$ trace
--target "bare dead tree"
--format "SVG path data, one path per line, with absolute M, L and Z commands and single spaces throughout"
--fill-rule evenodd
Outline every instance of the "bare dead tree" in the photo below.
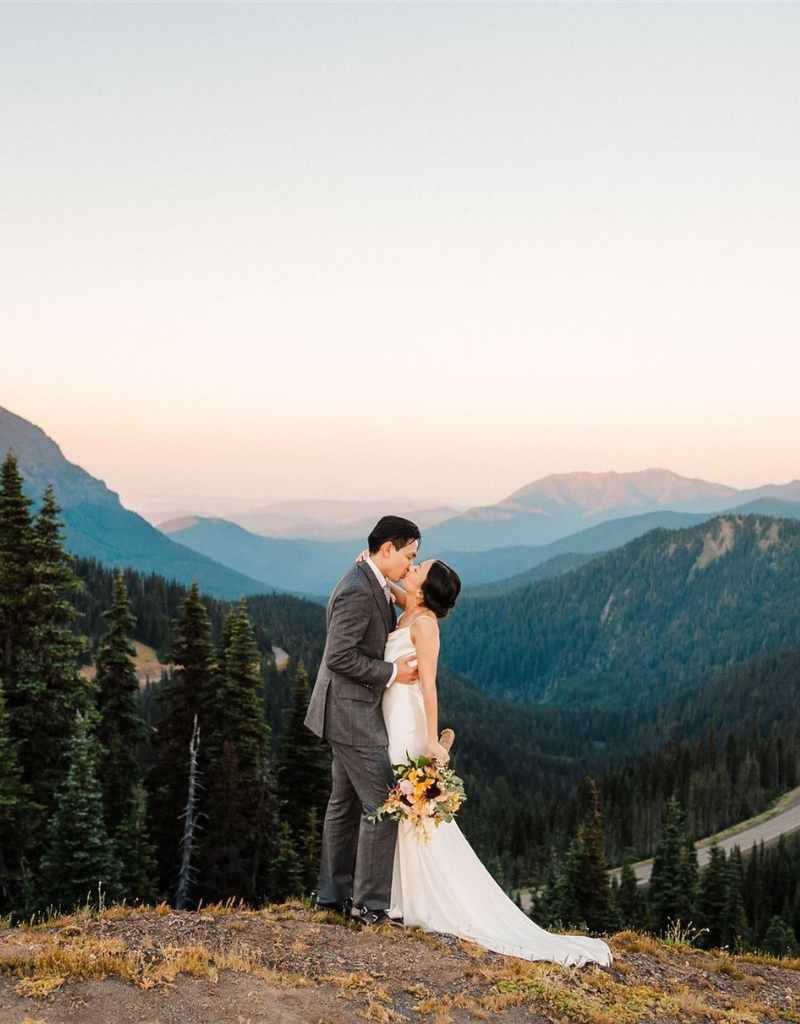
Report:
M 202 788 L 198 780 L 199 771 L 197 767 L 200 736 L 197 716 L 195 714 L 189 748 L 190 754 L 188 788 L 186 808 L 181 816 L 185 822 L 181 842 L 182 855 L 175 901 L 176 909 L 185 909 L 188 905 L 189 890 L 196 877 L 195 871 L 192 865 L 192 855 L 196 847 L 195 833 L 199 826 L 197 807 L 197 791 Z

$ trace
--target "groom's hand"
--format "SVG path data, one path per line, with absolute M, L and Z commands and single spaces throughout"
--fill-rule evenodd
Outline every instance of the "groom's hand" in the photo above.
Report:
M 396 659 L 395 664 L 397 668 L 397 673 L 394 680 L 395 683 L 407 684 L 411 684 L 418 681 L 418 666 L 417 659 L 413 654 Z

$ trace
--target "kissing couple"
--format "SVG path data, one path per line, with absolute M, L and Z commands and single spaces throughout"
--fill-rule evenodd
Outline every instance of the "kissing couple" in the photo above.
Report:
M 576 965 L 592 962 L 610 965 L 611 949 L 599 938 L 551 934 L 535 924 L 502 890 L 477 856 L 454 820 L 430 829 L 429 841 L 421 842 L 410 822 L 372 817 L 396 782 L 391 765 L 424 755 L 446 763 L 453 737 L 451 729 L 438 737 L 437 669 L 440 645 L 439 622 L 454 607 L 461 589 L 460 578 L 450 566 L 436 558 L 416 563 L 422 534 L 413 522 L 397 516 L 382 516 L 368 537 L 368 556 L 358 561 L 335 586 L 327 606 L 327 639 L 304 725 L 331 745 L 332 755 L 332 788 L 324 821 L 315 909 L 340 911 L 365 924 L 407 926 L 458 936 L 492 951 L 525 959 Z

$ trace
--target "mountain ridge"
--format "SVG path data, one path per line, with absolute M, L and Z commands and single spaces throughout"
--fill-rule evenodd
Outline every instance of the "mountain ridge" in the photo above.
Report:
M 443 659 L 446 665 L 496 692 L 559 706 L 584 705 L 618 709 L 632 703 L 647 707 L 710 673 L 780 645 L 800 645 L 800 527 L 798 520 L 723 515 L 684 530 L 657 529 L 560 577 L 539 582 L 499 597 L 471 600 L 467 597 L 443 626 Z
M 495 505 L 475 507 L 434 527 L 427 538 L 447 548 L 474 551 L 512 545 L 534 546 L 551 543 L 600 521 L 607 521 L 663 510 L 711 515 L 735 504 L 770 497 L 800 502 L 800 480 L 745 489 L 683 476 L 666 469 L 652 468 L 624 473 L 613 471 L 601 473 L 585 471 L 548 475 L 521 487 Z
M 52 484 L 61 512 L 66 547 L 74 555 L 96 559 L 110 566 L 128 566 L 144 572 L 155 572 L 184 583 L 196 580 L 200 588 L 216 596 L 234 597 L 273 590 L 270 583 L 230 569 L 167 537 L 136 513 L 124 508 L 117 494 L 80 466 L 67 460 L 57 443 L 42 428 L 0 406 L 0 461 L 10 451 L 16 456 L 23 481 L 23 490 L 37 508 L 47 484 Z

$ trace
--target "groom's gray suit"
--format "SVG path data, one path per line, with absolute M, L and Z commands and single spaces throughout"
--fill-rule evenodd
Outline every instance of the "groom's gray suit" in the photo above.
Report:
M 396 623 L 394 609 L 369 566 L 361 562 L 342 578 L 331 595 L 327 610 L 327 640 L 304 724 L 318 736 L 326 739 L 332 747 L 332 789 L 324 821 L 317 900 L 321 903 L 341 904 L 351 896 L 355 906 L 386 910 L 389 906 L 397 824 L 388 819 L 372 824 L 365 817 L 383 802 L 394 780 L 388 753 L 388 740 L 382 712 L 382 695 L 393 674 L 393 663 L 382 660 L 387 638 Z

